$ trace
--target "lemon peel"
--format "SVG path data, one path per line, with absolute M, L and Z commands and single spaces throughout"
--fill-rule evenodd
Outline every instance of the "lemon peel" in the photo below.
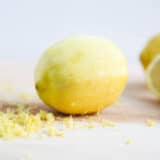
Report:
M 159 99 L 160 97 L 160 55 L 156 57 L 149 66 L 147 70 L 146 71 L 146 79 L 148 88 L 152 91 L 152 93 L 158 97 Z
M 140 55 L 140 60 L 145 70 L 146 70 L 151 63 L 155 58 L 156 57 L 159 55 L 160 55 L 160 34 L 159 34 L 155 36 L 147 43 L 147 44 L 143 50 Z

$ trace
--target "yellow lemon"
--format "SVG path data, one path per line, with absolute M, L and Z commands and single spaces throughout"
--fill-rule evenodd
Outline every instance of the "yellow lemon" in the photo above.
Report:
M 143 50 L 140 56 L 140 59 L 142 64 L 145 69 L 146 69 L 153 60 L 157 55 L 160 55 L 160 34 L 157 35 L 151 39 Z
M 98 112 L 103 108 L 108 106 L 115 102 L 120 95 L 124 89 L 128 78 L 128 70 L 127 63 L 125 58 L 121 52 L 111 41 L 101 38 L 93 36 L 77 36 L 73 37 L 67 38 L 55 44 L 46 50 L 39 62 L 36 68 L 35 75 L 35 83 L 36 89 L 40 98 L 48 105 L 52 107 L 61 112 L 68 114 L 84 114 Z
M 146 75 L 147 83 L 149 88 L 156 96 L 160 98 L 160 55 L 156 57 L 151 63 L 148 67 L 146 71 Z

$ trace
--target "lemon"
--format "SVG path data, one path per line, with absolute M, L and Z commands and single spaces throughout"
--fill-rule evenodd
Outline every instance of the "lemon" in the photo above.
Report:
M 146 75 L 147 83 L 149 88 L 156 96 L 160 98 L 160 55 L 156 57 L 151 63 L 146 71 Z
M 119 49 L 110 41 L 103 38 L 92 36 L 75 36 L 67 38 L 59 42 L 48 48 L 42 56 L 36 68 L 35 73 L 35 87 L 39 96 L 46 104 L 63 113 L 70 114 L 85 114 L 97 112 L 106 107 L 114 103 L 121 94 L 125 87 L 128 77 L 128 70 L 127 63 L 125 58 Z
M 155 36 L 151 39 L 143 50 L 140 56 L 140 59 L 142 64 L 145 70 L 157 55 L 160 55 L 160 34 L 159 34 Z

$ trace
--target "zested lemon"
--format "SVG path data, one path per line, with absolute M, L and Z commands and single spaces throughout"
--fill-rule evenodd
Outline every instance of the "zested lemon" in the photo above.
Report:
M 84 114 L 97 112 L 106 107 L 114 103 L 121 94 L 124 89 L 127 82 L 128 76 L 128 69 L 126 60 L 120 49 L 110 41 L 103 38 L 92 36 L 79 36 L 67 38 L 55 44 L 47 49 L 41 58 L 36 68 L 35 75 L 35 84 L 37 92 L 39 96 L 45 103 L 59 111 L 64 113 L 71 114 Z

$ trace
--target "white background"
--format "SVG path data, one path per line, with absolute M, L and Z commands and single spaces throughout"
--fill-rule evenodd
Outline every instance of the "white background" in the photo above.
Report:
M 129 64 L 138 63 L 138 56 L 148 39 L 160 31 L 160 0 L 120 0 L 122 1 L 114 0 L 0 0 L 0 58 L 3 59 L 36 61 L 44 50 L 50 45 L 59 40 L 67 36 L 80 34 L 99 35 L 112 40 L 122 49 L 129 61 Z

